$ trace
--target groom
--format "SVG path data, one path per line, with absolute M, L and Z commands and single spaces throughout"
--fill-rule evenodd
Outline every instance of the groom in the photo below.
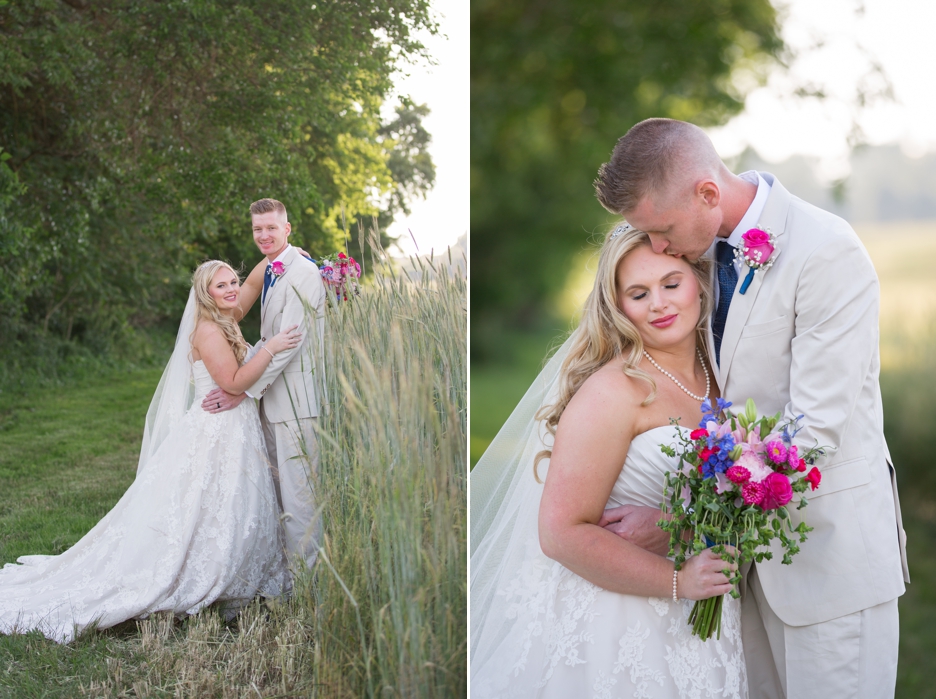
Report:
M 742 609 L 743 638 L 751 696 L 800 698 L 894 697 L 898 646 L 898 599 L 909 580 L 894 470 L 884 438 L 879 374 L 878 333 L 879 286 L 872 262 L 848 223 L 791 195 L 772 174 L 751 172 L 736 176 L 723 164 L 703 130 L 685 122 L 651 118 L 634 126 L 617 144 L 594 184 L 601 205 L 649 234 L 654 251 L 696 260 L 707 254 L 717 261 L 713 283 L 717 299 L 708 348 L 722 396 L 739 404 L 752 397 L 762 414 L 804 415 L 804 428 L 794 439 L 802 452 L 815 445 L 833 447 L 819 465 L 823 480 L 804 511 L 791 513 L 795 524 L 802 518 L 814 529 L 791 565 L 783 566 L 775 550 L 773 560 L 753 565 L 747 574 Z M 655 526 L 660 511 L 652 508 L 614 508 L 603 519 L 613 531 L 646 548 L 666 553 L 669 536 Z M 775 236 L 774 262 L 768 269 L 756 271 L 748 283 L 749 266 L 733 257 L 744 234 L 754 227 Z
M 261 298 L 261 344 L 287 327 L 297 325 L 303 339 L 299 346 L 276 354 L 262 375 L 246 394 L 260 399 L 260 410 L 266 445 L 274 470 L 276 490 L 283 514 L 287 553 L 293 568 L 303 565 L 311 568 L 316 559 L 321 539 L 321 523 L 317 511 L 312 484 L 312 477 L 318 466 L 318 450 L 314 427 L 318 415 L 317 384 L 321 379 L 322 364 L 323 312 L 326 294 L 319 271 L 315 264 L 304 258 L 288 243 L 291 228 L 284 205 L 277 200 L 265 198 L 250 205 L 254 242 L 268 261 Z M 214 412 L 235 407 L 246 395 L 232 396 L 221 389 L 216 389 L 206 396 L 202 406 Z

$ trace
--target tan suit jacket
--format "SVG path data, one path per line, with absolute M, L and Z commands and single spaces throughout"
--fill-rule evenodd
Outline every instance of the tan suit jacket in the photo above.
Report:
M 738 292 L 748 269 L 743 267 L 728 313 L 716 377 L 723 396 L 740 407 L 752 397 L 762 415 L 781 411 L 788 419 L 802 414 L 804 429 L 795 437 L 801 453 L 817 444 L 834 448 L 818 464 L 823 477 L 816 493 L 807 492 L 809 507 L 791 512 L 795 526 L 802 518 L 814 529 L 789 567 L 781 564 L 780 546 L 773 547 L 774 559 L 756 565 L 766 600 L 786 625 L 799 626 L 823 622 L 895 599 L 905 591 L 904 583 L 909 581 L 905 543 L 894 471 L 884 437 L 879 372 L 879 283 L 869 256 L 851 227 L 843 220 L 792 196 L 770 173 L 760 173 L 772 187 L 758 226 L 776 235 L 778 256 L 769 271 L 758 271 L 744 296 Z M 715 357 L 710 335 L 710 356 Z
M 317 417 L 319 413 L 318 387 L 325 375 L 317 375 L 322 371 L 325 289 L 317 266 L 290 247 L 282 259 L 285 271 L 268 290 L 261 312 L 261 344 L 285 328 L 297 323 L 303 338 L 300 346 L 276 354 L 259 379 L 247 390 L 250 395 L 262 399 L 264 414 L 271 423 L 286 422 L 300 418 Z

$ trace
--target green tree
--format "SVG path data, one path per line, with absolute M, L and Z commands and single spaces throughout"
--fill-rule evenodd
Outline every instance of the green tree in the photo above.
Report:
M 29 269 L 28 291 L 19 303 L 4 307 L 0 342 L 16 343 L 38 327 L 62 337 L 97 342 L 104 351 L 124 330 L 179 313 L 189 269 L 202 258 L 219 257 L 251 265 L 258 258 L 250 236 L 247 205 L 262 196 L 274 196 L 286 204 L 297 242 L 313 253 L 334 250 L 343 241 L 342 214 L 352 221 L 404 210 L 407 197 L 422 195 L 433 181 L 424 141 L 401 153 L 396 131 L 387 132 L 379 114 L 398 64 L 424 54 L 413 32 L 435 29 L 426 0 L 357 0 L 352 3 L 267 0 L 245 3 L 228 0 L 22 0 L 12 3 L 0 0 L 0 145 L 10 156 L 5 165 L 24 189 L 0 213 L 5 269 L 12 258 Z M 403 103 L 416 128 L 426 111 Z M 418 164 L 412 171 L 394 164 L 401 158 Z M 11 280 L 5 275 L 0 284 L 5 299 Z
M 540 317 L 567 273 L 569 257 L 583 247 L 593 232 L 603 233 L 609 218 L 593 198 L 592 183 L 600 164 L 606 161 L 615 142 L 633 124 L 647 117 L 666 116 L 704 125 L 720 124 L 742 108 L 745 91 L 763 78 L 764 68 L 783 53 L 776 12 L 768 0 L 662 0 L 650 3 L 637 0 L 557 0 L 547 3 L 524 0 L 475 0 L 471 6 L 471 127 L 472 359 L 479 360 L 494 353 L 501 328 L 506 324 L 531 323 Z

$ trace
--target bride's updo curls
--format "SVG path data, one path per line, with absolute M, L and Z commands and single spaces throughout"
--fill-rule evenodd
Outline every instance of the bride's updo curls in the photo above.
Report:
M 242 335 L 238 324 L 232 316 L 221 313 L 214 299 L 209 292 L 209 288 L 214 277 L 219 269 L 226 268 L 235 276 L 239 276 L 231 266 L 225 262 L 217 260 L 208 260 L 200 265 L 192 275 L 192 287 L 194 291 L 198 319 L 208 320 L 218 326 L 231 347 L 239 364 L 243 363 L 248 350 L 248 346 Z
M 648 234 L 622 222 L 607 237 L 600 252 L 594 285 L 586 301 L 582 318 L 572 337 L 572 344 L 560 370 L 559 394 L 556 402 L 540 409 L 535 418 L 543 420 L 548 431 L 554 435 L 560 418 L 571 399 L 588 377 L 617 356 L 623 356 L 623 374 L 648 381 L 651 390 L 642 405 L 648 405 L 656 397 L 656 385 L 651 376 L 638 367 L 643 351 L 643 344 L 637 329 L 618 307 L 617 270 L 623 259 L 640 246 L 652 247 Z M 702 295 L 702 308 L 697 328 L 698 347 L 706 348 L 706 328 L 713 306 L 710 276 L 711 264 L 706 258 L 694 263 L 687 261 L 697 278 Z M 552 456 L 548 449 L 537 454 L 534 465 L 534 475 L 538 478 L 536 467 L 540 460 Z

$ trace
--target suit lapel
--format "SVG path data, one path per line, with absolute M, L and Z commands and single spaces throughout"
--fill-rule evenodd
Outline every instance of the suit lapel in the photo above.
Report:
M 721 348 L 721 362 L 717 375 L 719 386 L 723 389 L 726 382 L 734 355 L 742 333 L 763 283 L 766 274 L 771 272 L 760 270 L 755 272 L 753 279 L 744 295 L 737 292 L 748 273 L 748 268 L 744 267 L 739 277 L 726 320 Z M 769 173 L 760 173 L 771 185 L 771 190 L 758 224 L 761 229 L 768 230 L 776 236 L 775 262 L 782 253 L 787 216 L 791 199 L 789 192 Z
M 710 314 L 708 324 L 708 330 L 706 334 L 707 346 L 707 355 L 710 359 L 709 363 L 713 372 L 716 383 L 723 390 L 722 374 L 719 364 L 714 361 L 716 355 L 715 350 L 712 326 L 712 314 Z M 717 266 L 714 256 L 714 243 L 712 249 L 709 254 L 712 263 L 711 266 L 710 280 L 711 288 L 715 289 L 718 283 L 717 274 Z
M 289 269 L 295 258 L 296 253 L 294 248 L 290 248 L 280 259 L 284 267 L 284 272 L 271 285 L 267 292 L 266 297 L 261 306 L 261 333 L 265 335 L 267 312 L 274 303 L 274 299 L 278 296 L 283 284 L 283 280 L 288 273 Z

